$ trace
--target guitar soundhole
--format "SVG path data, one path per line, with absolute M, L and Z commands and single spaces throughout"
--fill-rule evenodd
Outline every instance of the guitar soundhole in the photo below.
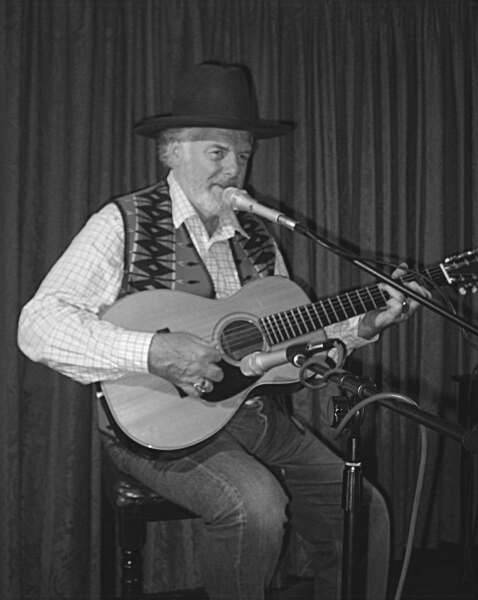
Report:
M 264 349 L 264 342 L 262 333 L 256 324 L 246 320 L 236 320 L 226 324 L 221 333 L 220 338 L 220 342 L 224 353 L 234 360 L 239 361 L 246 356 L 255 351 L 260 351 Z

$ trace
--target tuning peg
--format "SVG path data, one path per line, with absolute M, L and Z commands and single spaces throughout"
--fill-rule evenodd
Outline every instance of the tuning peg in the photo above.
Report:
M 476 284 L 470 285 L 469 284 L 465 286 L 460 286 L 458 289 L 459 294 L 463 296 L 470 292 L 474 294 L 478 291 L 478 288 Z

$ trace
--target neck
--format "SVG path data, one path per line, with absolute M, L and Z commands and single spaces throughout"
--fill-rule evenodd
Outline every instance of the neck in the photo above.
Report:
M 209 236 L 211 237 L 216 229 L 218 224 L 219 218 L 217 215 L 206 215 L 203 213 L 196 206 L 196 210 L 200 218 L 204 225 Z

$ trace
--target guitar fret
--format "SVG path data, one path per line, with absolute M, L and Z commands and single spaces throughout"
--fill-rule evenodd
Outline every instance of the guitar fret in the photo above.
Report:
M 348 301 L 353 311 L 353 314 L 354 316 L 358 314 L 357 310 L 348 292 L 347 291 L 344 295 L 345 297 Z
M 274 326 L 274 330 L 277 341 L 276 343 L 279 343 L 283 341 L 283 335 L 281 329 L 281 324 L 279 319 L 278 318 L 278 313 L 277 313 L 269 318 L 273 322 Z
M 325 299 L 328 301 L 329 305 L 330 306 L 335 317 L 337 322 L 341 320 L 336 311 L 332 301 L 330 298 Z
M 316 315 L 316 320 L 321 329 L 322 328 L 325 327 L 324 326 L 321 318 L 319 312 L 319 311 L 317 306 L 315 302 L 312 306 Z
M 298 307 L 299 316 L 301 317 L 301 318 L 305 328 L 305 332 L 303 333 L 307 333 L 309 330 L 307 323 L 304 318 L 303 313 L 303 311 L 304 307 Z
M 363 314 L 366 310 L 366 306 L 365 306 L 359 290 L 355 290 L 355 296 L 357 307 L 358 311 L 359 309 L 359 314 Z
M 357 290 L 356 293 L 356 295 L 363 309 L 361 312 L 367 312 L 367 308 L 361 296 L 360 290 Z
M 280 324 L 280 329 L 282 336 L 282 341 L 286 341 L 292 337 L 291 334 L 288 329 L 288 324 L 286 320 L 284 318 L 284 312 L 280 312 L 277 316 L 278 316 Z
M 304 332 L 301 331 L 301 327 L 300 323 L 295 314 L 295 312 L 297 309 L 297 307 L 296 307 L 290 311 L 296 323 L 298 331 L 298 335 L 300 335 Z M 306 333 L 305 331 L 304 333 Z
M 323 314 L 323 318 L 324 326 L 330 325 L 333 322 L 329 316 L 328 310 L 325 305 L 324 301 L 320 301 L 318 304 Z
M 387 294 L 382 289 L 377 286 L 375 286 L 374 291 L 373 289 L 375 302 L 377 308 L 382 307 L 384 306 L 388 298 Z
M 269 343 L 272 345 L 278 343 L 280 341 L 278 337 L 272 321 L 273 316 L 271 315 L 264 317 L 262 320 L 269 330 Z
M 337 301 L 344 316 L 343 319 L 344 321 L 349 316 L 345 308 L 340 295 L 338 296 L 337 297 Z
M 268 324 L 266 319 L 268 319 L 266 317 L 260 319 L 260 323 L 263 331 L 267 340 L 267 343 L 270 344 L 272 343 Z
M 368 294 L 370 298 L 372 303 L 372 307 L 373 309 L 377 308 L 377 306 L 375 300 L 373 296 L 370 288 L 368 287 L 365 288 L 365 289 Z
M 368 289 L 366 288 L 362 288 L 361 293 L 367 311 L 368 311 L 375 308 L 373 301 L 372 303 L 368 293 Z
M 340 297 L 338 296 L 333 299 L 333 300 L 336 311 L 341 321 L 345 320 L 348 316 L 346 312 L 344 310 L 343 306 L 340 301 Z
M 289 340 L 290 336 L 287 332 L 287 321 L 284 320 L 284 314 L 282 311 L 281 313 L 277 313 L 277 316 L 279 320 L 279 328 L 281 332 L 282 336 L 282 341 Z
M 311 311 L 311 305 L 307 305 L 305 308 L 307 317 L 308 319 L 308 332 L 316 330 L 316 323 L 314 319 L 313 314 Z
M 385 306 L 389 296 L 388 295 L 385 291 L 379 288 L 378 289 L 379 293 L 381 297 L 382 302 L 382 306 Z
M 296 331 L 294 323 L 292 318 L 293 316 L 291 309 L 285 312 L 285 314 L 286 318 L 289 325 L 289 327 L 292 333 L 292 337 L 297 337 L 301 333 Z
M 303 333 L 301 323 L 297 318 L 296 314 L 295 313 L 295 309 L 293 309 L 289 311 L 289 312 L 295 333 L 296 337 L 302 335 Z

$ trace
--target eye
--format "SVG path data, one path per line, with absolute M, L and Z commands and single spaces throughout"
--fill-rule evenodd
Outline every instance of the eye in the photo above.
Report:
M 211 149 L 209 152 L 209 156 L 210 156 L 212 160 L 221 160 L 224 158 L 225 154 L 225 150 L 218 148 L 214 148 L 216 149 Z
M 250 153 L 246 152 L 244 153 L 240 153 L 238 159 L 239 157 L 240 162 L 245 163 L 246 163 L 249 161 L 250 157 Z

